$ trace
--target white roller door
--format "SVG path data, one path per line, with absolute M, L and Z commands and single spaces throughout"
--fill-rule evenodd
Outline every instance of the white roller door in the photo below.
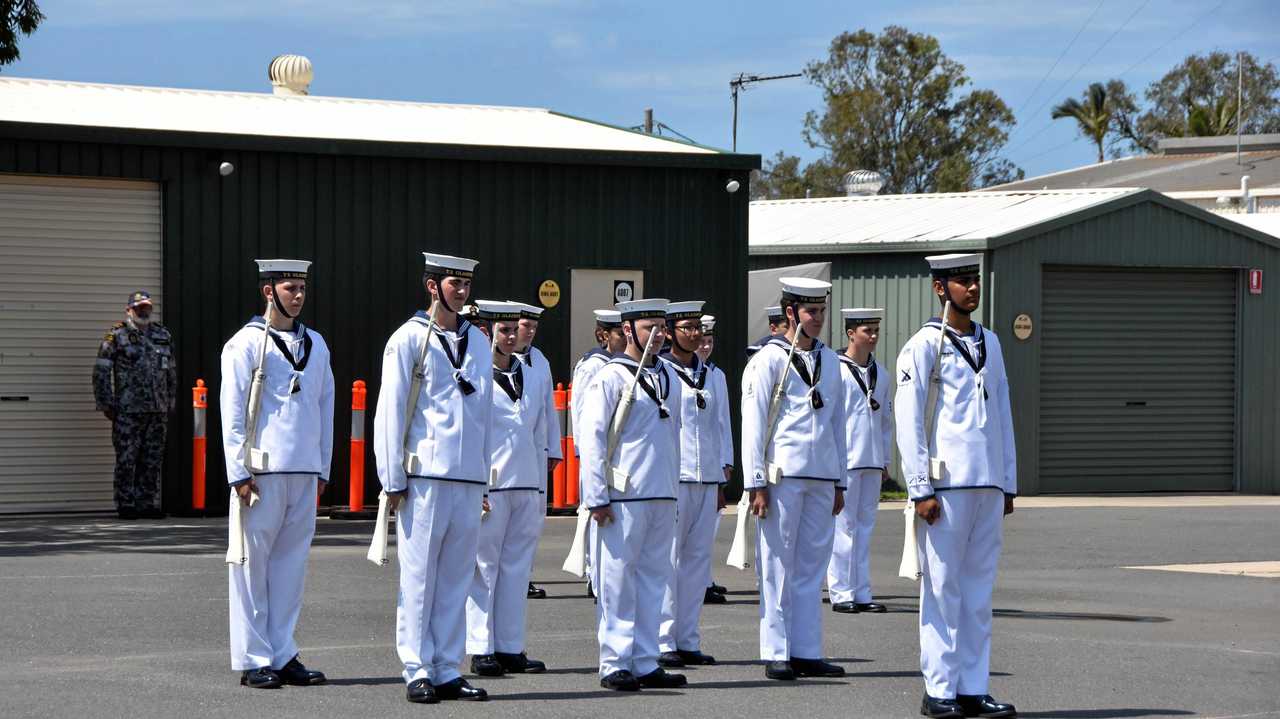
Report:
M 161 292 L 162 263 L 160 187 L 153 183 L 88 180 L 0 175 L 0 513 L 101 510 L 114 509 L 112 490 L 114 456 L 109 422 L 94 409 L 92 374 L 97 351 L 106 330 L 122 317 L 128 293 L 142 288 L 152 292 L 158 318 L 163 307 Z

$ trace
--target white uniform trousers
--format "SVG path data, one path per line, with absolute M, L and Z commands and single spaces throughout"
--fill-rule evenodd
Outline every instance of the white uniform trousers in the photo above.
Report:
M 925 679 L 927 694 L 935 698 L 954 698 L 957 694 L 984 695 L 988 693 L 993 590 L 1002 543 L 1004 494 L 996 488 L 937 491 L 941 514 L 932 526 L 919 521 L 922 578 L 921 582 L 920 623 L 921 669 Z
M 668 500 L 612 502 L 613 522 L 595 529 L 596 560 L 593 564 L 596 586 L 600 677 L 625 669 L 638 677 L 656 671 L 663 596 L 672 571 L 671 546 L 674 540 L 676 520 L 676 502 Z
M 459 667 L 464 655 L 466 630 L 465 605 L 476 565 L 477 545 L 484 490 L 483 484 L 418 478 L 410 478 L 406 497 L 399 505 L 397 527 L 397 550 L 400 567 L 400 585 L 397 609 L 397 652 L 404 666 L 403 677 L 407 683 L 424 678 L 436 685 L 448 682 L 460 676 Z
M 491 491 L 489 497 L 490 511 L 481 519 L 475 568 L 466 605 L 467 638 L 466 651 L 472 655 L 488 655 L 496 652 L 517 654 L 525 651 L 527 594 L 529 579 L 546 512 L 545 495 L 535 490 Z
M 232 668 L 239 671 L 264 667 L 281 668 L 299 652 L 294 636 L 302 604 L 307 560 L 315 526 L 317 477 L 313 474 L 281 474 L 263 475 L 256 479 L 260 500 L 252 508 L 241 507 L 248 560 L 245 564 L 229 566 L 230 651 Z
M 713 484 L 681 483 L 678 490 L 676 534 L 672 549 L 673 573 L 664 593 L 662 605 L 663 613 L 659 638 L 659 649 L 663 652 L 700 650 L 699 622 L 706 590 L 710 580 L 712 550 L 716 530 L 718 487 Z
M 845 492 L 845 504 L 841 513 L 836 516 L 831 559 L 827 571 L 827 583 L 832 603 L 850 602 L 867 603 L 872 601 L 869 567 L 869 548 L 877 513 L 883 472 L 878 469 L 849 471 L 847 476 L 848 486 Z
M 760 587 L 760 659 L 767 661 L 787 661 L 792 658 L 819 659 L 824 657 L 822 636 L 821 587 L 825 570 L 829 562 L 833 535 L 834 482 L 786 478 L 771 486 L 768 513 L 764 520 L 757 522 L 757 576 Z

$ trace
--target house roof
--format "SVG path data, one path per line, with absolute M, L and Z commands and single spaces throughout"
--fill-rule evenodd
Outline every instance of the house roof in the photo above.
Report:
M 1054 223 L 1077 221 L 1085 217 L 1145 200 L 1156 202 L 1271 245 L 1277 244 L 1277 238 L 1230 221 L 1189 204 L 1143 188 L 1110 188 L 1106 189 L 951 193 L 846 197 L 751 202 L 749 213 L 749 253 L 753 255 L 983 250 L 1015 242 Z
M 1280 187 L 1280 149 L 1242 152 L 1240 165 L 1234 152 L 1208 152 L 1139 156 L 1108 161 L 995 186 L 989 189 L 993 191 L 1083 189 L 1129 187 L 1144 187 L 1162 192 L 1179 191 L 1211 191 L 1238 190 L 1244 175 L 1250 176 L 1250 188 Z
M 229 92 L 86 83 L 5 77 L 0 79 L 0 122 L 210 134 L 489 147 L 506 147 L 711 156 L 722 154 L 719 150 L 583 119 L 540 108 L 445 104 L 311 96 L 280 96 L 264 93 Z

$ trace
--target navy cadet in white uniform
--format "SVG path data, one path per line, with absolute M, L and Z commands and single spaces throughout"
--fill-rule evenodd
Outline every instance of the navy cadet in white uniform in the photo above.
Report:
M 472 655 L 471 672 L 481 676 L 500 676 L 506 673 L 541 673 L 547 668 L 542 662 L 528 659 L 525 650 L 527 585 L 546 513 L 544 461 L 541 450 L 545 443 L 545 424 L 537 421 L 543 412 L 541 397 L 527 391 L 530 385 L 528 367 L 514 357 L 522 308 L 518 303 L 481 301 L 476 302 L 478 323 L 490 335 L 493 348 L 492 466 L 480 531 L 476 567 L 467 601 L 467 652 Z
M 575 431 L 579 427 L 581 408 L 585 402 L 585 394 L 592 378 L 613 356 L 625 351 L 627 340 L 623 330 L 620 311 L 607 309 L 595 309 L 593 313 L 595 321 L 594 337 L 597 345 L 586 352 L 575 364 L 571 378 L 571 387 L 580 399 L 574 399 L 571 394 L 569 411 L 571 428 Z M 586 504 L 586 494 L 582 487 L 582 472 L 579 476 L 580 518 L 579 531 L 585 531 L 587 546 L 593 546 L 591 522 L 582 520 L 588 511 Z M 594 598 L 594 591 L 589 570 L 590 552 L 584 555 L 585 560 L 580 568 L 587 576 L 586 596 Z M 574 452 L 576 457 L 581 457 L 580 444 L 575 440 Z
M 222 347 L 220 403 L 226 473 L 241 507 L 247 562 L 229 566 L 230 642 L 232 668 L 242 672 L 241 684 L 255 688 L 323 684 L 324 674 L 306 669 L 299 659 L 294 634 L 301 610 L 307 559 L 315 526 L 317 494 L 329 478 L 333 439 L 334 382 L 328 347 L 321 336 L 295 320 L 305 303 L 309 260 L 258 260 L 260 290 L 270 318 L 270 330 L 263 316 L 255 316 Z M 255 428 L 248 428 L 249 396 L 261 356 L 263 378 Z M 254 493 L 260 500 L 248 507 Z M 254 454 L 266 458 L 254 462 Z
M 757 517 L 757 573 L 760 586 L 760 650 L 769 679 L 792 680 L 799 676 L 844 676 L 844 669 L 823 660 L 821 586 L 831 552 L 834 518 L 842 510 L 846 477 L 845 406 L 840 364 L 834 352 L 817 339 L 824 325 L 830 284 L 819 279 L 782 277 L 782 306 L 790 323 L 785 337 L 773 337 L 751 359 L 744 371 L 742 391 L 742 455 L 745 489 L 749 491 L 749 511 Z M 775 386 L 780 380 L 785 385 L 775 426 L 770 438 L 769 411 Z M 790 364 L 786 363 L 793 336 L 796 348 Z
M 663 616 L 659 641 L 660 664 L 665 667 L 715 664 L 715 659 L 701 651 L 701 638 L 698 625 L 711 571 L 711 554 L 715 538 L 716 520 L 725 503 L 723 488 L 730 473 L 724 462 L 722 415 L 727 412 L 728 395 L 719 392 L 709 367 L 697 354 L 702 342 L 702 300 L 670 303 L 666 312 L 670 350 L 659 357 L 683 385 L 681 404 L 669 408 L 679 413 L 681 425 L 676 534 L 672 550 L 673 574 L 663 597 Z
M 838 357 L 841 363 L 847 415 L 845 435 L 849 454 L 844 509 L 836 518 L 832 554 L 826 575 L 832 609 L 836 613 L 885 613 L 886 606 L 872 601 L 869 570 L 869 545 L 876 519 L 881 487 L 892 455 L 893 435 L 891 387 L 892 377 L 873 355 L 885 311 L 877 308 L 854 308 L 840 310 L 848 346 Z
M 746 351 L 748 359 L 758 352 L 772 337 L 785 335 L 789 326 L 788 320 L 780 305 L 764 307 L 769 329 L 769 334 L 757 340 L 747 347 Z
M 1002 543 L 1002 517 L 1012 512 L 1016 493 L 1016 456 L 1007 380 L 999 339 L 970 318 L 980 301 L 980 254 L 954 254 L 928 257 L 940 303 L 950 302 L 944 338 L 942 320 L 932 319 L 904 345 L 897 360 L 896 433 L 904 478 L 918 518 L 924 521 L 919 540 L 921 573 L 920 631 L 921 667 L 926 686 L 920 713 L 933 717 L 1014 717 L 1015 707 L 995 701 L 988 693 L 993 589 Z M 928 409 L 928 385 L 936 367 L 940 379 L 936 406 Z M 927 435 L 927 421 L 933 428 L 932 436 Z M 944 339 L 938 358 L 939 340 Z
M 522 310 L 516 356 L 525 366 L 527 384 L 525 389 L 541 401 L 541 415 L 538 421 L 544 434 L 546 443 L 540 452 L 545 474 L 553 472 L 563 459 L 558 411 L 555 406 L 554 393 L 554 382 L 549 362 L 544 354 L 533 345 L 544 308 L 521 302 L 515 302 Z M 546 592 L 529 581 L 527 589 L 528 598 L 546 598 Z
M 724 372 L 710 360 L 715 344 L 715 333 L 716 317 L 705 313 L 701 318 L 703 333 L 703 338 L 698 350 L 698 355 L 707 366 L 709 374 L 708 382 L 714 392 L 725 398 L 720 415 L 721 423 L 723 459 L 727 477 L 731 477 L 734 464 L 734 447 L 728 402 L 730 397 L 727 386 L 727 378 Z M 723 604 L 727 602 L 726 587 L 719 585 L 709 575 L 704 600 L 704 604 Z M 715 518 L 716 530 L 712 531 L 713 537 L 717 535 L 722 513 L 718 512 Z
M 667 363 L 655 360 L 665 335 L 666 299 L 644 299 L 617 304 L 628 340 L 625 354 L 619 354 L 597 372 L 584 393 L 577 438 L 581 446 L 581 468 L 587 504 L 597 527 L 593 541 L 592 569 L 598 596 L 597 605 L 600 685 L 608 689 L 633 692 L 643 687 L 667 688 L 685 685 L 685 676 L 668 673 L 658 665 L 658 639 L 663 595 L 673 569 L 671 556 L 676 524 L 676 483 L 679 472 L 680 413 L 683 387 Z M 616 410 L 629 403 L 629 411 L 615 438 L 616 452 L 609 458 L 610 436 Z M 643 368 L 639 364 L 646 345 L 650 352 Z
M 486 699 L 485 690 L 471 686 L 459 673 L 466 637 L 465 606 L 475 567 L 481 510 L 491 467 L 492 362 L 489 341 L 480 330 L 458 314 L 469 298 L 476 260 L 426 253 L 423 283 L 432 301 L 429 312 L 420 311 L 392 334 L 385 348 L 374 426 L 374 449 L 379 479 L 397 513 L 397 534 L 400 581 L 397 611 L 397 648 L 410 702 L 434 703 L 444 699 Z

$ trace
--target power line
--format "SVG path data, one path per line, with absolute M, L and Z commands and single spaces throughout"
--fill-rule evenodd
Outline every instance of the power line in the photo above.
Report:
M 1035 96 L 1048 78 L 1053 72 L 1070 50 L 1106 0 L 1100 0 L 1098 4 L 1077 31 L 1074 36 L 1061 53 L 1050 68 L 1040 80 L 1030 94 L 1015 113 L 1015 117 L 1022 114 L 1026 107 Z
M 1049 97 L 1031 116 L 1037 116 L 1077 75 L 1097 57 L 1104 48 L 1148 5 L 1150 0 L 1144 0 L 1109 37 L 1071 74 L 1054 92 L 1050 93 Z M 1023 140 L 1013 151 L 1019 149 L 1041 134 L 1053 124 L 1049 123 L 1031 136 Z
M 1170 37 L 1163 43 L 1149 53 L 1120 74 L 1118 77 L 1124 77 L 1144 63 L 1190 30 L 1215 13 L 1225 4 L 1226 0 L 1222 0 L 1218 4 L 1205 14 L 1197 18 L 1178 33 Z

